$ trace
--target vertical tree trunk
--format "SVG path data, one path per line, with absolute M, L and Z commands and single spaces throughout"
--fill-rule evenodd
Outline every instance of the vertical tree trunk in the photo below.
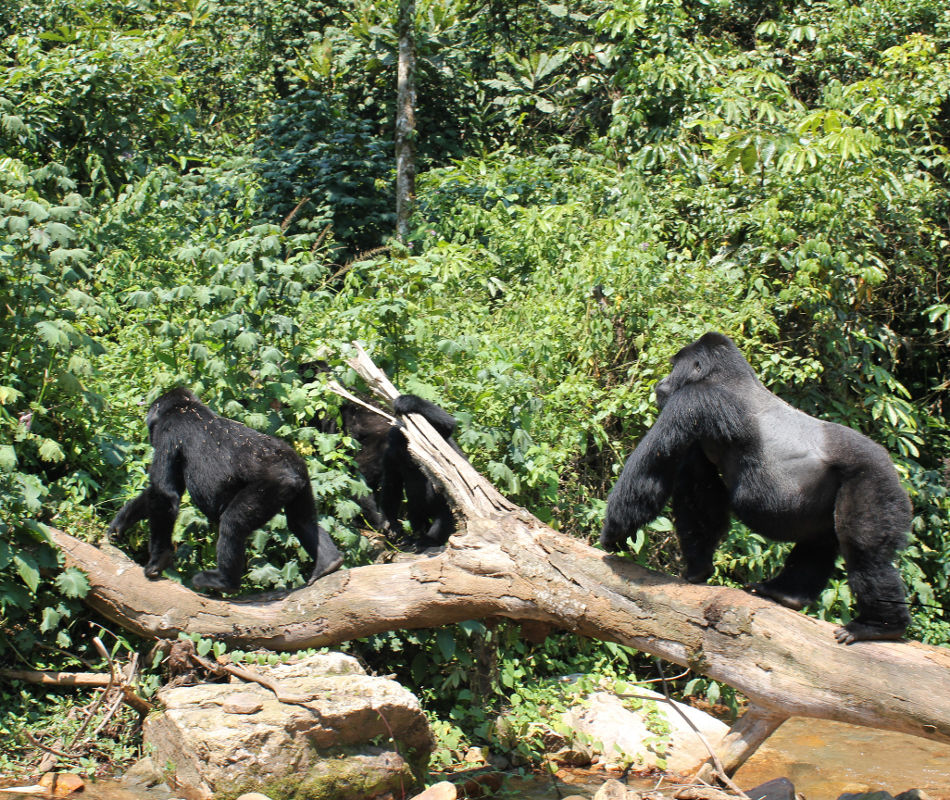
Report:
M 409 219 L 414 198 L 415 158 L 414 140 L 415 134 L 415 46 L 413 29 L 415 5 L 414 0 L 400 0 L 399 4 L 397 28 L 398 42 L 397 97 L 395 142 L 396 168 L 396 234 L 399 241 L 405 242 L 408 235 Z

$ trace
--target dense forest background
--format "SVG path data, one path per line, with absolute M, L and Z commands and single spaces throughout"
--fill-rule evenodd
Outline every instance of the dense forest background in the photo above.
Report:
M 394 242 L 394 132 L 397 2 L 288 0 L 0 0 L 0 661 L 4 666 L 69 668 L 97 658 L 89 637 L 100 635 L 117 656 L 144 647 L 83 609 L 83 574 L 58 568 L 44 523 L 96 540 L 122 503 L 145 485 L 148 457 L 144 410 L 161 389 L 184 382 L 217 411 L 293 442 L 309 462 L 327 526 L 355 566 L 372 557 L 357 516 L 353 442 L 312 428 L 314 415 L 334 413 L 338 400 L 297 366 L 320 358 L 353 383 L 343 364 L 347 343 L 359 338 L 400 388 L 439 402 L 461 419 L 460 443 L 475 465 L 512 499 L 562 531 L 595 541 L 609 490 L 625 457 L 656 417 L 651 391 L 677 349 L 710 328 L 732 335 L 769 388 L 810 414 L 856 427 L 891 450 L 916 509 L 910 546 L 900 558 L 915 621 L 909 635 L 938 645 L 950 641 L 950 501 L 948 497 L 950 342 L 950 13 L 944 0 L 573 0 L 416 0 L 418 182 L 409 238 Z M 445 748 L 491 739 L 493 710 L 542 698 L 545 677 L 577 672 L 627 673 L 650 665 L 625 649 L 561 634 L 534 645 L 506 626 L 471 623 L 437 631 L 387 634 L 347 645 L 371 666 L 395 674 L 423 697 Z M 255 537 L 247 591 L 301 582 L 294 547 L 279 519 Z M 736 525 L 718 557 L 716 580 L 738 585 L 772 571 L 783 550 Z M 0 736 L 65 718 L 71 698 L 2 684 Z M 201 515 L 185 507 L 177 528 L 180 573 L 186 577 L 213 557 L 213 534 Z M 632 556 L 655 569 L 678 569 L 671 522 L 662 517 L 630 544 Z M 850 594 L 840 571 L 810 614 L 847 620 Z M 742 701 L 695 675 L 682 689 L 715 701 Z M 0 772 L 29 763 L 32 751 L 22 741 L 0 756 Z M 124 546 L 141 560 L 148 531 L 141 529 Z M 123 733 L 110 746 L 135 746 Z

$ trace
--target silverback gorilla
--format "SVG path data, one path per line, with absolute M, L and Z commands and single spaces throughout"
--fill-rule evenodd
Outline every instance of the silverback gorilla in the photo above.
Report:
M 155 400 L 145 417 L 154 454 L 149 473 L 149 486 L 120 510 L 109 526 L 109 534 L 120 534 L 147 516 L 150 523 L 149 559 L 144 571 L 147 577 L 155 579 L 174 561 L 172 532 L 183 493 L 187 489 L 195 506 L 218 528 L 217 569 L 197 573 L 191 581 L 197 590 L 230 593 L 238 591 L 245 568 L 245 552 L 247 537 L 283 508 L 290 528 L 315 563 L 310 582 L 339 568 L 343 558 L 330 537 L 317 523 L 315 503 L 305 461 L 285 442 L 215 414 L 186 388 L 175 388 Z
M 714 551 L 728 529 L 730 510 L 752 530 L 772 540 L 795 542 L 780 574 L 748 589 L 797 610 L 815 601 L 831 576 L 838 552 L 843 555 L 849 583 L 856 601 L 857 617 L 835 631 L 837 641 L 846 645 L 859 640 L 899 639 L 909 623 L 903 584 L 893 562 L 911 522 L 911 505 L 885 449 L 851 428 L 809 417 L 766 390 L 730 338 L 711 331 L 673 356 L 671 373 L 655 389 L 661 414 L 628 459 L 609 497 L 600 542 L 608 550 L 619 550 L 627 536 L 658 516 L 669 496 L 688 581 L 702 583 L 712 575 Z

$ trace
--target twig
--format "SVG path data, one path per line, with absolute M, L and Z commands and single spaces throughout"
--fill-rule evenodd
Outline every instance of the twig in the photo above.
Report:
M 295 695 L 285 693 L 277 682 L 250 670 L 232 665 L 206 659 L 200 656 L 195 652 L 190 652 L 188 657 L 196 664 L 214 674 L 221 674 L 222 671 L 248 682 L 257 683 L 273 692 L 279 702 L 290 704 L 304 705 L 313 700 L 316 695 Z
M 750 800 L 746 794 L 729 778 L 721 761 L 709 742 L 699 729 L 685 713 L 669 696 L 666 679 L 663 674 L 662 667 L 659 667 L 664 691 L 664 697 L 652 697 L 647 695 L 624 693 L 616 696 L 634 698 L 644 700 L 662 701 L 670 705 L 697 736 L 708 752 L 716 770 L 716 777 L 737 795 L 745 800 Z
M 404 755 L 399 752 L 399 743 L 396 738 L 393 730 L 385 715 L 377 708 L 376 712 L 383 722 L 389 733 L 390 737 L 390 741 L 392 741 L 397 753 L 401 756 Z M 405 797 L 405 789 L 402 778 L 402 774 L 400 771 L 399 774 L 401 796 Z
M 39 749 L 61 758 L 73 759 L 74 760 L 79 758 L 83 755 L 80 753 L 71 753 L 55 749 L 44 744 L 37 739 L 28 731 L 24 731 L 24 735 L 30 743 Z
M 301 208 L 311 199 L 308 195 L 298 202 L 294 209 L 288 214 L 282 222 L 280 228 L 281 233 L 284 233 L 291 223 Z
M 110 691 L 116 683 L 116 673 L 113 661 L 101 641 L 98 637 L 93 637 L 92 641 L 97 650 L 107 661 L 110 671 L 110 679 L 106 688 L 99 695 L 88 712 L 85 719 L 73 737 L 69 745 L 69 749 L 73 748 L 85 732 L 91 722 L 92 718 L 99 709 Z
M 36 670 L 10 670 L 0 670 L 0 678 L 5 678 L 11 680 L 18 680 L 34 684 L 62 687 L 75 687 L 79 686 L 102 687 L 108 686 L 111 678 L 103 673 L 46 671 Z
M 135 708 L 136 707 L 129 697 L 146 704 L 148 711 L 151 707 L 149 703 L 137 697 L 128 684 L 134 679 L 138 663 L 138 653 L 134 653 L 127 668 L 128 676 L 120 674 L 120 690 L 97 727 L 91 735 L 90 739 L 95 739 L 116 713 L 123 702 L 127 702 Z
M 364 408 L 384 418 L 394 425 L 398 424 L 396 418 L 376 407 L 362 400 L 351 393 L 335 380 L 329 380 L 327 386 L 335 393 L 341 396 L 347 400 Z

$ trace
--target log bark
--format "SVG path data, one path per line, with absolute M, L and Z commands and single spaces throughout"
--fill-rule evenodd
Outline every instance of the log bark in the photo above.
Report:
M 66 563 L 86 571 L 91 588 L 85 602 L 107 617 L 140 636 L 159 638 L 196 633 L 237 647 L 288 650 L 326 646 L 388 630 L 431 627 L 492 616 L 547 624 L 586 636 L 625 644 L 733 686 L 751 700 L 754 713 L 737 724 L 722 761 L 730 774 L 787 716 L 799 715 L 897 731 L 950 743 L 950 650 L 911 642 L 861 642 L 848 646 L 836 644 L 833 626 L 733 588 L 691 585 L 678 578 L 650 571 L 553 530 L 500 495 L 466 460 L 451 450 L 424 419 L 414 414 L 404 421 L 410 451 L 447 493 L 459 524 L 442 553 L 416 560 L 342 570 L 295 591 L 229 601 L 201 596 L 172 580 L 147 581 L 141 568 L 112 546 L 95 547 L 54 528 L 49 536 L 64 552 Z M 377 393 L 391 402 L 398 392 L 360 350 L 353 364 Z

